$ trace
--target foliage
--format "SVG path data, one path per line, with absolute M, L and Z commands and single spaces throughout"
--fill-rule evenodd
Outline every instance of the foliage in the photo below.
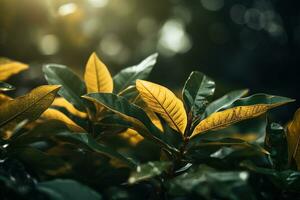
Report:
M 287 199 L 299 195 L 300 184 L 299 159 L 299 110 L 293 120 L 285 127 L 279 124 L 266 121 L 265 116 L 269 110 L 293 101 L 289 98 L 265 94 L 256 94 L 245 97 L 249 90 L 237 90 L 229 93 L 218 99 L 213 99 L 216 84 L 211 78 L 200 72 L 192 72 L 186 82 L 182 91 L 182 98 L 178 97 L 166 87 L 146 80 L 156 62 L 157 54 L 153 54 L 135 66 L 125 68 L 113 77 L 103 62 L 93 53 L 87 62 L 83 80 L 66 66 L 55 64 L 47 64 L 42 68 L 49 85 L 39 86 L 23 96 L 14 99 L 2 93 L 16 88 L 7 83 L 1 82 L 0 111 L 1 144 L 0 155 L 0 196 L 4 199 L 168 199 L 270 199 L 278 198 Z M 1 81 L 5 81 L 10 76 L 25 69 L 27 65 L 10 60 L 0 65 Z M 245 135 L 245 131 L 261 130 Z

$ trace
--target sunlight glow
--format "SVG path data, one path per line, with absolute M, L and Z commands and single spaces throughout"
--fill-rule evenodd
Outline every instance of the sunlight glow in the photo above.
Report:
M 97 8 L 101 7 L 104 7 L 108 4 L 109 0 L 88 0 L 91 5 L 95 7 L 99 7 Z
M 188 51 L 191 47 L 191 43 L 190 39 L 186 33 L 184 27 L 183 23 L 177 20 L 171 19 L 164 24 L 161 30 L 161 32 L 158 47 L 160 51 L 165 54 L 170 56 L 176 53 L 184 53 Z
M 77 5 L 74 3 L 66 3 L 68 4 L 64 4 L 58 8 L 58 13 L 63 16 L 68 15 L 74 13 L 77 9 Z

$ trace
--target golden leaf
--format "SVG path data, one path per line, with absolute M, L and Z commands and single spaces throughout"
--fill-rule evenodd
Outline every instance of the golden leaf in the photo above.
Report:
M 156 114 L 157 113 L 155 113 L 151 110 L 149 108 L 145 108 L 144 111 L 145 111 L 147 115 L 155 126 L 160 130 L 163 132 L 163 128 L 162 124 L 160 120 Z
M 0 113 L 0 126 L 4 129 L 9 128 L 10 126 L 18 124 L 24 120 L 28 120 L 30 122 L 36 119 L 50 106 L 54 99 L 58 90 L 59 90 L 60 86 L 54 85 L 46 85 L 35 88 L 32 91 L 25 95 L 9 101 L 4 102 L 0 107 L 1 112 Z
M 87 114 L 76 109 L 73 105 L 63 98 L 62 97 L 58 97 L 57 99 L 56 97 L 52 104 L 52 106 L 62 107 L 64 108 L 73 115 L 83 118 L 86 118 L 87 116 Z
M 28 65 L 27 65 L 23 63 L 7 59 L 3 58 L 1 58 L 0 61 L 0 81 L 3 81 L 9 78 L 9 77 L 22 71 L 28 69 Z
M 51 109 L 47 109 L 41 116 L 43 118 L 50 120 L 57 120 L 61 121 L 67 125 L 69 129 L 74 131 L 77 132 L 87 132 L 84 129 L 79 126 L 72 120 L 63 113 L 57 110 L 53 109 L 49 108 Z
M 12 100 L 12 98 L 4 94 L 1 94 L 0 92 L 0 105 L 7 101 L 8 101 Z
M 209 116 L 198 124 L 194 130 L 191 136 L 192 137 L 198 134 L 208 131 L 212 130 L 216 130 L 224 128 L 230 125 L 240 121 L 256 117 L 263 114 L 268 111 L 268 110 L 282 104 L 255 104 L 257 105 L 243 106 L 239 106 L 235 107 L 222 111 L 214 113 Z
M 130 129 L 128 129 L 125 131 L 121 133 L 120 134 L 121 137 L 129 141 L 129 143 L 133 145 L 137 145 L 138 143 L 144 139 L 138 132 L 134 130 L 129 128 Z
M 288 123 L 287 128 L 287 137 L 288 147 L 289 161 L 290 163 L 292 159 L 295 159 L 298 170 L 300 170 L 300 146 L 299 148 L 300 142 L 300 110 L 299 108 L 296 112 L 292 121 Z
M 113 90 L 113 80 L 110 73 L 104 63 L 102 63 L 100 59 L 97 57 L 96 53 L 92 53 L 86 65 L 86 67 L 84 77 L 85 82 L 87 86 L 87 89 L 88 93 L 100 92 L 105 93 L 111 93 Z
M 187 118 L 185 110 L 182 101 L 175 96 L 175 94 L 165 87 L 151 82 L 141 80 L 137 80 L 136 85 L 137 89 L 139 92 L 143 100 L 152 111 L 161 115 L 161 116 L 170 126 L 172 128 L 183 134 L 185 130 L 187 123 Z

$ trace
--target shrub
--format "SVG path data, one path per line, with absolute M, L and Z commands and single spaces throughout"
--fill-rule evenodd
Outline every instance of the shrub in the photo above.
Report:
M 0 73 L 0 110 L 1 146 L 0 181 L 1 187 L 0 196 L 5 199 L 148 199 L 286 199 L 298 196 L 300 185 L 300 160 L 299 156 L 300 111 L 296 112 L 294 119 L 285 126 L 266 120 L 266 114 L 269 110 L 293 101 L 289 98 L 265 94 L 256 94 L 249 96 L 246 89 L 233 91 L 217 99 L 213 99 L 216 84 L 211 78 L 200 72 L 195 71 L 190 74 L 182 90 L 182 99 L 177 97 L 172 91 L 161 85 L 146 80 L 156 62 L 157 54 L 151 55 L 137 65 L 123 69 L 113 77 L 103 62 L 93 53 L 87 62 L 84 75 L 84 81 L 66 66 L 55 64 L 47 64 L 42 68 L 49 85 L 39 86 L 23 96 L 13 99 L 3 93 L 16 88 L 10 84 L 3 82 L 11 76 L 28 68 L 25 64 L 10 60 L 1 60 Z

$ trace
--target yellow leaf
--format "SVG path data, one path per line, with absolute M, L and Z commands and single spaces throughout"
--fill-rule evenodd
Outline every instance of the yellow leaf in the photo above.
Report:
M 51 109 L 47 109 L 41 116 L 43 118 L 50 120 L 58 120 L 63 122 L 72 130 L 76 132 L 87 132 L 84 129 L 79 126 L 73 121 L 69 118 L 63 113 L 57 110 L 53 109 L 49 108 Z
M 145 111 L 147 115 L 155 126 L 160 130 L 163 132 L 163 128 L 162 124 L 160 120 L 156 114 L 157 113 L 155 113 L 151 110 L 147 108 L 145 108 L 144 111 Z
M 133 145 L 137 145 L 138 143 L 144 139 L 138 132 L 132 129 L 127 129 L 127 130 L 121 133 L 120 134 L 121 137 L 129 141 L 129 143 Z
M 113 90 L 113 80 L 110 73 L 104 63 L 102 63 L 100 59 L 97 57 L 96 53 L 92 53 L 86 65 L 85 74 L 84 73 L 84 78 L 87 88 L 88 93 L 100 92 L 105 93 L 111 93 Z
M 257 105 L 243 106 L 239 106 L 235 107 L 222 111 L 214 113 L 209 116 L 198 124 L 194 130 L 191 136 L 192 137 L 198 134 L 208 131 L 212 130 L 216 130 L 224 128 L 233 124 L 240 121 L 256 117 L 263 114 L 272 108 L 278 106 L 278 104 L 255 104 Z
M 296 164 L 299 171 L 300 169 L 300 146 L 299 148 L 300 142 L 300 110 L 299 108 L 296 112 L 292 121 L 288 123 L 287 128 L 287 138 L 288 146 L 289 161 L 290 163 L 293 158 L 296 162 Z
M 73 115 L 83 118 L 86 118 L 87 116 L 87 114 L 76 109 L 73 105 L 63 98 L 61 97 L 57 97 L 59 98 L 55 98 L 54 103 L 53 101 L 52 106 L 62 107 L 64 108 Z
M 59 90 L 60 86 L 52 85 L 44 85 L 46 86 L 41 86 L 34 89 L 32 91 L 25 95 L 9 101 L 4 102 L 0 107 L 0 126 L 4 129 L 8 128 L 21 122 L 24 120 L 28 120 L 30 122 L 36 119 L 50 106 L 54 99 L 58 90 Z
M 28 69 L 28 65 L 27 65 L 23 63 L 11 60 L 5 58 L 1 58 L 0 61 L 0 81 L 3 81 L 9 78 L 9 77 L 22 71 Z
M 136 80 L 136 87 L 140 94 L 143 100 L 152 111 L 161 115 L 161 116 L 170 126 L 172 128 L 183 134 L 185 130 L 187 123 L 187 118 L 185 110 L 182 101 L 175 96 L 175 94 L 165 87 L 151 82 L 140 80 Z
M 5 102 L 8 101 L 12 100 L 12 98 L 6 95 L 0 93 L 0 105 Z

